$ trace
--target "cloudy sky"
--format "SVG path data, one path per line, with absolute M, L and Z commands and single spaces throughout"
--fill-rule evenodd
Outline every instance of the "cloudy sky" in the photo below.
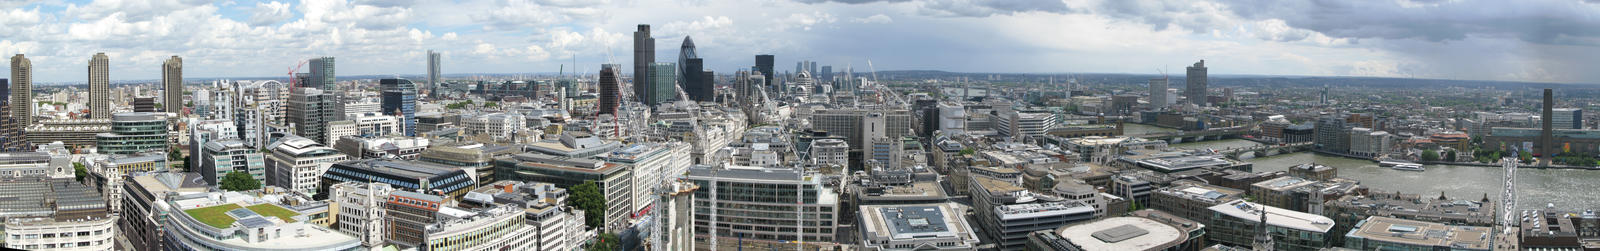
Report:
M 1205 58 L 1212 74 L 1371 76 L 1522 81 L 1600 83 L 1600 0 L 1292 0 L 589 0 L 304 0 L 254 1 L 144 0 L 56 1 L 0 0 L 0 55 L 26 53 L 36 66 L 35 77 L 44 82 L 84 82 L 87 61 L 96 51 L 110 54 L 114 80 L 157 79 L 161 60 L 174 54 L 184 57 L 187 77 L 247 77 L 284 76 L 298 61 L 315 56 L 337 56 L 339 75 L 420 74 L 425 71 L 425 50 L 443 51 L 446 74 L 556 72 L 561 64 L 587 72 L 597 71 L 599 63 L 631 64 L 631 34 L 637 24 L 651 24 L 657 39 L 657 60 L 674 62 L 683 37 L 692 35 L 710 69 L 725 73 L 753 65 L 754 54 L 776 54 L 780 70 L 792 68 L 796 60 L 811 60 L 840 69 L 850 65 L 863 72 L 869 59 L 878 70 L 938 70 L 972 72 L 1089 72 L 1130 73 L 1181 72 L 1183 66 Z

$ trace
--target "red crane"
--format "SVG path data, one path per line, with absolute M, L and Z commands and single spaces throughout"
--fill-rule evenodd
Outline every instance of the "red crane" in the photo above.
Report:
M 298 87 L 298 78 L 295 77 L 295 73 L 303 66 L 309 61 L 307 60 L 299 60 L 297 65 L 289 69 L 287 74 L 289 78 L 290 84 L 291 89 Z

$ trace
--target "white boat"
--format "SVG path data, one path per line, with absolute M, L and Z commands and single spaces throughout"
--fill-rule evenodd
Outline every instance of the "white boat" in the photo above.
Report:
M 1396 160 L 1383 160 L 1379 162 L 1380 167 L 1392 167 L 1400 165 L 1415 165 L 1416 163 L 1406 161 Z
M 1409 171 L 1426 171 L 1422 164 L 1408 163 L 1401 164 L 1397 164 L 1389 168 L 1398 170 Z

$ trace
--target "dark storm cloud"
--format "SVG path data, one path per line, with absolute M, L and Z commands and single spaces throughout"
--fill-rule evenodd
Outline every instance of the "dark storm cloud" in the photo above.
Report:
M 1320 32 L 1331 37 L 1344 38 L 1418 39 L 1435 42 L 1461 40 L 1473 35 L 1496 36 L 1509 36 L 1540 44 L 1574 43 L 1570 38 L 1590 38 L 1600 36 L 1600 21 L 1593 17 L 1600 7 L 1569 0 L 1559 1 L 1374 1 L 1311 0 L 1307 1 L 1235 0 L 1221 0 L 1233 14 L 1248 19 L 1281 19 L 1293 27 Z

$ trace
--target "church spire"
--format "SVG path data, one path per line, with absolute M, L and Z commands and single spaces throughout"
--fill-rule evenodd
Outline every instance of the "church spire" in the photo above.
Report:
M 1267 212 L 1265 206 L 1261 205 L 1257 205 L 1258 210 L 1257 211 L 1260 215 L 1260 220 L 1257 226 L 1257 231 L 1252 244 L 1252 250 L 1257 251 L 1270 251 L 1274 250 L 1274 242 L 1267 228 Z

